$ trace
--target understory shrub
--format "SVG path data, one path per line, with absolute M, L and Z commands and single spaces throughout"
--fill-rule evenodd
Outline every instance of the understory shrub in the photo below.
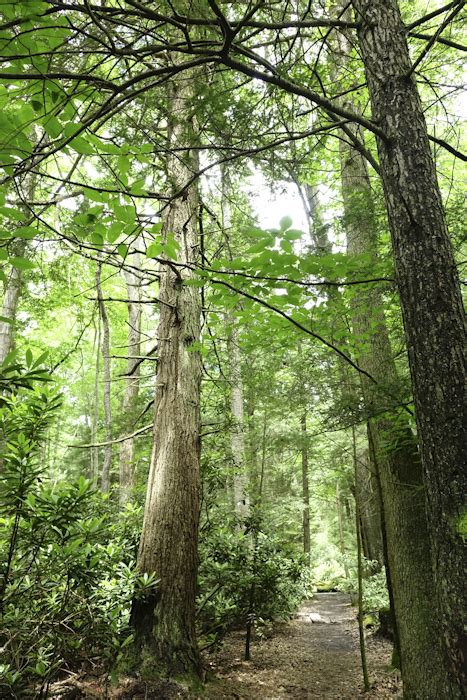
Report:
M 128 627 L 130 604 L 135 589 L 143 593 L 156 582 L 150 577 L 137 577 L 134 567 L 135 545 L 140 518 L 140 509 L 130 506 L 116 519 L 107 497 L 96 491 L 93 483 L 82 477 L 72 482 L 62 481 L 55 483 L 44 474 L 41 464 L 41 448 L 45 433 L 60 403 L 59 397 L 35 377 L 28 383 L 19 381 L 28 371 L 18 363 L 13 371 L 6 371 L 4 366 L 2 377 L 16 377 L 2 393 L 0 409 L 0 663 L 0 697 L 46 697 L 48 684 L 63 671 L 85 666 L 112 666 L 132 638 Z
M 389 607 L 389 598 L 387 588 L 385 568 L 383 567 L 375 571 L 377 563 L 369 560 L 364 560 L 363 565 L 364 574 L 363 583 L 363 610 L 365 614 L 377 613 L 380 609 L 385 609 Z M 357 570 L 353 567 L 350 571 L 350 579 L 341 579 L 339 585 L 339 589 L 356 595 L 358 588 Z
M 201 648 L 215 647 L 229 629 L 246 625 L 248 621 L 252 622 L 258 634 L 262 634 L 270 622 L 288 617 L 298 606 L 303 598 L 310 593 L 303 555 L 289 552 L 277 536 L 264 532 L 259 529 L 243 532 L 236 530 L 224 519 L 223 523 L 211 523 L 208 533 L 202 533 L 200 545 L 200 557 L 198 611 L 198 622 L 202 637 Z

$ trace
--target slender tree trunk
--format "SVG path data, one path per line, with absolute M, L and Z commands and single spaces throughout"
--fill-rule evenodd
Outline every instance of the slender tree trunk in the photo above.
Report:
M 357 466 L 357 474 L 356 485 L 361 521 L 362 540 L 364 545 L 364 554 L 367 559 L 378 562 L 379 567 L 384 566 L 384 562 L 381 527 L 381 504 L 377 487 L 375 481 L 374 466 L 371 462 L 368 451 L 358 459 Z
M 365 641 L 363 619 L 363 573 L 362 550 L 361 512 L 360 503 L 359 490 L 358 486 L 359 474 L 355 426 L 352 426 L 352 446 L 355 486 L 355 517 L 356 529 L 357 551 L 357 568 L 358 590 L 358 617 L 359 639 L 361 662 L 364 685 L 365 692 L 369 691 L 370 687 L 369 683 Z
M 103 298 L 101 284 L 101 274 L 102 266 L 99 261 L 96 272 L 96 287 L 100 321 L 102 330 L 101 337 L 101 351 L 103 359 L 103 398 L 104 414 L 105 442 L 112 441 L 111 386 L 110 351 L 110 332 L 108 316 Z M 110 491 L 110 471 L 112 459 L 112 445 L 107 443 L 104 447 L 104 456 L 101 477 L 101 488 L 104 493 Z
M 243 386 L 241 362 L 241 355 L 238 336 L 238 330 L 235 324 L 235 320 L 230 318 L 230 331 L 228 345 L 230 372 L 231 395 L 230 397 L 232 418 L 233 422 L 231 433 L 231 447 L 234 471 L 233 481 L 234 493 L 235 512 L 240 524 L 244 524 L 245 520 L 249 515 L 250 507 L 248 489 L 248 476 L 246 471 L 244 421 L 244 407 Z
M 301 429 L 301 455 L 302 477 L 303 520 L 302 518 L 303 536 L 303 549 L 307 565 L 309 566 L 311 562 L 311 548 L 310 525 L 310 504 L 309 481 L 309 463 L 307 426 L 306 417 L 306 411 L 304 410 L 301 415 L 300 419 Z
M 100 367 L 101 329 L 100 316 L 97 317 L 97 327 L 95 328 L 94 345 L 94 349 L 96 353 L 94 387 L 92 413 L 90 417 L 90 440 L 91 444 L 95 444 L 97 440 L 99 417 L 100 389 Z M 97 485 L 99 474 L 99 447 L 92 447 L 90 453 L 90 477 Z
M 125 429 L 133 424 L 134 412 L 139 391 L 140 371 L 140 362 L 134 358 L 140 355 L 141 351 L 141 289 L 139 276 L 130 270 L 124 270 L 128 300 L 128 351 L 127 374 L 122 405 L 122 411 L 125 423 Z M 122 442 L 120 446 L 119 463 L 119 500 L 122 508 L 131 498 L 135 482 L 134 445 L 134 439 L 131 438 Z M 133 257 L 134 266 L 140 266 L 140 256 L 138 255 Z
M 436 580 L 435 595 L 442 613 L 443 632 L 440 636 L 447 658 L 449 677 L 445 682 L 442 697 L 462 698 L 467 683 L 465 650 L 467 642 L 462 620 L 465 609 L 465 571 L 466 553 L 461 529 L 466 510 L 467 474 L 465 467 L 465 322 L 452 248 L 450 242 L 421 103 L 413 76 L 404 27 L 396 0 L 352 0 L 359 24 L 358 37 L 364 63 L 372 107 L 372 118 L 386 132 L 386 138 L 377 140 L 385 198 L 387 206 L 413 386 L 421 454 L 427 492 L 433 568 Z
M 244 411 L 244 398 L 242 372 L 242 356 L 239 341 L 239 335 L 234 313 L 226 314 L 226 324 L 229 330 L 228 337 L 228 351 L 230 371 L 230 395 L 231 415 L 233 423 L 231 434 L 231 448 L 233 464 L 233 486 L 234 508 L 240 528 L 250 513 L 249 480 L 246 468 L 245 430 Z M 233 256 L 231 237 L 232 225 L 231 202 L 233 193 L 229 171 L 227 167 L 223 167 L 221 173 L 221 192 L 222 196 L 221 209 L 223 231 L 229 254 L 231 260 Z
M 336 485 L 336 506 L 338 518 L 339 538 L 340 549 L 343 560 L 343 565 L 346 579 L 349 579 L 350 577 L 347 560 L 347 555 L 345 543 L 343 522 L 342 503 L 340 493 L 339 483 L 337 480 Z
M 158 334 L 159 354 L 154 426 L 154 445 L 151 460 L 143 526 L 138 557 L 138 567 L 141 572 L 154 572 L 160 580 L 154 594 L 133 601 L 132 618 L 137 644 L 146 649 L 146 672 L 161 666 L 170 673 L 199 672 L 200 665 L 195 632 L 195 597 L 197 562 L 197 540 L 199 513 L 200 399 L 201 369 L 200 353 L 194 345 L 199 342 L 201 303 L 199 289 L 182 284 L 193 275 L 188 268 L 177 267 L 169 263 L 162 265 L 159 296 L 161 300 Z M 194 150 L 179 151 L 183 146 L 192 147 L 196 140 L 196 126 L 192 115 L 194 75 L 186 75 L 182 81 L 169 85 L 168 123 L 168 145 L 178 149 L 168 156 L 167 168 L 172 194 L 182 191 L 198 167 Z M 178 262 L 194 265 L 198 255 L 197 217 L 198 199 L 195 186 L 191 185 L 182 195 L 171 200 L 165 211 L 164 222 L 164 236 L 171 235 L 179 245 Z
M 4 362 L 5 357 L 14 349 L 14 336 L 17 310 L 19 298 L 21 293 L 22 279 L 22 271 L 12 266 L 8 279 L 4 286 L 4 293 L 0 315 L 10 320 L 10 323 L 0 320 L 0 364 Z M 20 240 L 15 251 L 15 255 L 23 256 L 26 248 L 26 241 Z

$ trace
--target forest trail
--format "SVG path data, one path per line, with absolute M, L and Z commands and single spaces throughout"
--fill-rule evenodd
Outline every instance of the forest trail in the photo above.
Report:
M 351 607 L 348 595 L 341 593 L 318 593 L 312 600 L 304 603 L 293 620 L 279 625 L 271 638 L 255 642 L 252 646 L 252 661 L 243 661 L 244 634 L 240 632 L 231 635 L 227 638 L 223 647 L 214 657 L 211 667 L 217 679 L 208 685 L 204 697 L 210 700 L 280 700 L 288 698 L 306 700 L 311 698 L 349 700 L 362 696 L 362 679 L 358 641 L 358 632 L 355 609 Z M 368 662 L 372 688 L 365 698 L 399 697 L 398 679 L 387 670 L 391 654 L 391 646 L 387 641 L 371 637 L 367 643 Z

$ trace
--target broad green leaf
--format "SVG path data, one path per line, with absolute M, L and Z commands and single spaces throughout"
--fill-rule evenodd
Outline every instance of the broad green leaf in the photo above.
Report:
M 47 133 L 51 138 L 56 139 L 62 134 L 63 127 L 59 120 L 56 117 L 52 116 L 44 120 L 43 124 L 44 128 Z
M 23 221 L 27 218 L 24 213 L 18 209 L 10 207 L 2 206 L 0 209 L 0 214 L 11 220 L 19 221 Z
M 96 189 L 86 188 L 86 186 L 83 190 L 83 194 L 89 199 L 96 202 L 102 203 L 106 202 L 108 198 L 107 193 L 99 191 Z
M 94 245 L 101 246 L 103 245 L 104 241 L 103 237 L 100 233 L 96 232 L 92 232 L 94 233 L 91 233 L 91 241 Z
M 280 221 L 280 230 L 283 231 L 287 230 L 291 227 L 293 222 L 291 217 L 289 216 L 284 216 Z
M 10 263 L 17 269 L 22 270 L 26 270 L 34 268 L 34 263 L 27 259 L 26 258 L 17 256 L 10 258 Z
M 15 237 L 26 239 L 32 239 L 38 235 L 38 230 L 31 226 L 23 226 L 25 227 L 20 227 L 15 230 L 12 235 Z
M 122 227 L 121 223 L 117 222 L 113 222 L 115 223 L 112 223 L 107 232 L 107 239 L 110 243 L 114 243 L 122 233 Z
M 70 147 L 78 153 L 84 155 L 94 155 L 95 151 L 93 146 L 82 136 L 78 136 L 73 139 L 69 144 Z
M 152 242 L 147 248 L 146 251 L 146 257 L 151 258 L 155 258 L 160 256 L 163 251 L 163 247 L 161 243 Z

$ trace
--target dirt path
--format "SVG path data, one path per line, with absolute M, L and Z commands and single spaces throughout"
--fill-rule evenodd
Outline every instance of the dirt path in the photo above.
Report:
M 204 697 L 210 700 L 257 700 L 281 700 L 286 698 L 306 700 L 314 698 L 348 700 L 360 697 L 362 688 L 357 626 L 355 609 L 351 607 L 348 596 L 340 593 L 320 593 L 302 607 L 294 620 L 280 625 L 270 639 L 255 642 L 252 648 L 252 660 L 248 662 L 243 661 L 244 634 L 234 633 L 228 637 L 221 651 L 211 658 L 211 667 L 217 679 L 208 685 Z M 385 669 L 390 661 L 391 647 L 389 643 L 375 638 L 368 640 L 367 650 L 372 690 L 365 698 L 401 697 L 396 677 Z

